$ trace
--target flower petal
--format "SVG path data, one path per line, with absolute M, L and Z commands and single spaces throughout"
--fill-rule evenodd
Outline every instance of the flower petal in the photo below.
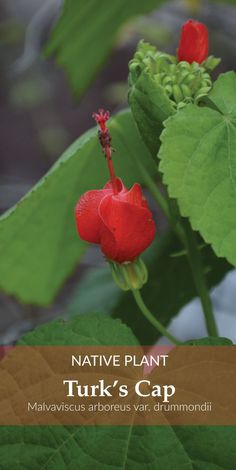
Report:
M 189 20 L 182 27 L 181 35 L 179 43 L 178 54 L 178 61 L 186 61 L 190 63 L 194 62 L 202 63 L 206 58 L 208 54 L 208 31 L 207 27 L 203 24 L 197 21 Z
M 112 194 L 112 189 L 104 189 L 102 190 L 92 190 L 87 192 L 82 195 L 77 204 L 75 210 L 75 214 L 77 230 L 80 237 L 84 240 L 91 243 L 100 243 L 100 218 L 98 210 L 100 204 L 103 198 L 108 195 Z
M 121 179 L 122 178 L 116 178 L 116 184 L 118 188 L 119 193 L 124 193 L 128 192 L 128 190 L 124 185 Z M 109 181 L 105 184 L 104 189 L 112 189 L 113 191 L 113 187 L 111 181 Z
M 142 191 L 141 186 L 137 183 L 135 183 L 131 189 L 129 191 L 119 194 L 119 200 L 121 200 L 124 202 L 128 202 L 132 204 L 147 208 L 147 202 L 142 193 Z
M 101 248 L 103 252 L 107 257 L 120 263 L 133 260 L 150 245 L 155 235 L 155 224 L 152 218 L 152 214 L 148 208 L 120 200 L 119 196 L 104 197 L 99 206 L 99 211 L 102 222 L 100 228 L 100 237 Z

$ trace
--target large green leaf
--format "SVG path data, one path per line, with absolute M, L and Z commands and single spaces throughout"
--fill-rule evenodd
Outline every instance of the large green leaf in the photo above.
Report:
M 121 427 L 78 427 L 48 426 L 44 427 L 28 426 L 24 428 L 20 427 L 0 428 L 1 441 L 0 446 L 0 470 L 23 470 L 27 469 L 42 470 L 89 470 L 95 468 L 99 470 L 155 470 L 192 470 L 191 461 L 171 427 L 162 428 L 154 427 Z
M 160 241 L 156 241 L 143 256 L 149 271 L 149 280 L 141 291 L 146 303 L 153 313 L 166 326 L 179 310 L 197 295 L 192 278 L 187 257 L 183 254 L 181 244 L 173 233 L 167 232 Z M 141 314 L 133 299 L 132 294 L 122 292 L 113 282 L 109 268 L 91 271 L 78 287 L 68 308 L 68 314 L 71 316 L 83 313 L 102 311 L 123 319 L 125 323 L 129 325 L 142 344 L 151 344 L 159 337 L 158 333 Z M 223 259 L 218 259 L 214 254 L 210 246 L 205 245 L 201 250 L 208 288 L 215 286 L 232 267 Z M 199 239 L 199 247 L 203 244 Z
M 79 314 L 88 314 L 91 312 L 102 311 L 103 313 L 110 314 L 117 305 L 121 297 L 126 294 L 117 286 L 112 277 L 110 267 L 108 266 L 95 268 L 88 271 L 75 289 L 67 307 L 65 314 L 66 318 L 75 316 Z
M 235 469 L 235 428 L 207 427 L 183 427 L 133 426 L 123 427 L 99 426 L 95 427 L 55 426 L 20 426 L 0 427 L 0 470 L 23 470 L 27 469 L 42 470 L 85 470 L 95 468 L 99 470 L 171 470 L 216 470 L 220 469 L 231 470 Z M 104 344 L 124 345 L 137 343 L 130 330 L 119 322 L 102 315 L 92 316 L 81 316 L 67 323 L 57 321 L 39 328 L 23 337 L 21 344 L 56 345 L 60 344 L 95 345 Z
M 178 426 L 174 428 L 153 426 L 149 427 L 138 426 L 128 427 L 82 427 L 46 426 L 42 427 L 34 426 L 23 427 L 0 427 L 1 442 L 0 447 L 0 470 L 23 470 L 27 469 L 42 470 L 88 470 L 94 468 L 101 470 L 220 470 L 234 470 L 236 465 L 235 450 L 236 427 Z
M 44 305 L 51 301 L 67 276 L 72 272 L 85 249 L 85 245 L 76 234 L 74 218 L 74 207 L 79 197 L 84 191 L 102 187 L 108 178 L 105 160 L 101 152 L 97 137 L 97 131 L 93 129 L 77 140 L 65 153 L 42 180 L 14 207 L 0 219 L 0 287 L 8 293 L 15 295 L 22 301 Z M 117 151 L 114 155 L 114 163 L 118 173 L 123 179 L 128 186 L 136 180 L 142 181 L 141 173 L 135 162 L 136 158 L 140 159 L 148 172 L 155 173 L 155 166 L 139 136 L 130 113 L 125 111 L 111 121 L 110 126 L 113 138 L 113 145 Z
M 233 71 L 220 76 L 216 82 L 208 98 L 208 103 L 213 109 L 190 105 L 167 121 L 165 130 L 162 135 L 162 144 L 159 155 L 161 160 L 160 168 L 164 175 L 164 181 L 167 185 L 170 196 L 177 198 L 182 216 L 188 216 L 194 229 L 199 230 L 204 239 L 211 244 L 218 257 L 225 257 L 231 264 L 236 265 L 236 75 Z
M 98 314 L 91 314 L 88 316 L 82 315 L 71 320 L 67 321 L 60 319 L 45 324 L 28 333 L 21 338 L 18 344 L 23 345 L 51 346 L 62 345 L 92 345 L 96 346 L 115 345 L 137 345 L 138 343 L 130 328 L 129 328 L 119 320 L 112 319 L 108 316 L 96 313 Z
M 90 83 L 96 72 L 101 66 L 111 51 L 118 34 L 120 27 L 132 17 L 136 15 L 147 13 L 163 2 L 163 0 L 147 0 L 144 2 L 141 0 L 116 0 L 116 2 L 110 2 L 107 0 L 87 0 L 86 2 L 82 0 L 65 0 L 63 11 L 55 27 L 46 51 L 47 54 L 54 54 L 58 64 L 64 68 L 68 75 L 73 89 L 79 97 Z

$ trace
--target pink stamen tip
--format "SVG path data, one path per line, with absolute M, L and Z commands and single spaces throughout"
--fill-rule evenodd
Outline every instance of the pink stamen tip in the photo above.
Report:
M 92 116 L 98 124 L 105 124 L 108 120 L 110 118 L 110 114 L 109 111 L 104 111 L 103 109 L 99 109 L 97 114 L 94 112 Z

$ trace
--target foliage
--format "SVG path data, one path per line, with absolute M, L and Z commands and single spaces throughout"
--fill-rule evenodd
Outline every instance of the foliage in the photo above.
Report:
M 168 325 L 170 321 L 181 309 L 185 305 L 197 295 L 186 254 L 183 250 L 178 238 L 169 230 L 146 252 L 143 258 L 148 268 L 149 280 L 142 290 L 143 296 L 147 305 L 154 314 L 164 325 Z M 79 285 L 75 292 L 67 313 L 70 317 L 80 314 L 89 314 L 100 310 L 117 318 L 121 318 L 134 332 L 142 344 L 153 343 L 160 335 L 143 317 L 138 310 L 131 294 L 124 293 L 113 282 L 109 268 L 98 268 L 89 273 Z M 218 284 L 231 267 L 225 260 L 217 258 L 209 245 L 205 245 L 199 237 L 198 244 L 204 263 L 204 268 L 209 289 Z
M 221 467 L 229 470 L 233 469 L 235 449 L 235 428 L 205 427 L 183 427 L 131 426 L 106 426 L 76 426 L 13 426 L 0 428 L 0 450 L 1 454 L 0 469 L 4 470 L 30 468 L 37 470 L 45 469 L 78 470 L 78 461 L 81 468 L 88 469 L 95 466 L 100 470 L 126 470 L 147 468 L 151 470 L 162 470 L 203 468 L 210 461 L 213 468 Z M 28 345 L 56 345 L 60 344 L 69 345 L 115 345 L 138 344 L 131 331 L 118 320 L 114 320 L 102 315 L 79 316 L 68 323 L 57 320 L 48 325 L 42 326 L 24 336 L 19 344 Z M 215 340 L 215 344 L 228 344 L 226 340 Z M 207 440 L 209 448 L 204 445 Z
M 163 2 L 163 0 L 147 0 L 144 2 L 141 0 L 119 0 L 111 4 L 105 0 L 99 1 L 99 6 L 96 0 L 88 0 L 85 5 L 84 0 L 65 0 L 64 7 L 60 17 L 55 27 L 46 50 L 46 55 L 53 54 L 56 56 L 57 63 L 64 68 L 69 77 L 72 88 L 78 97 L 85 91 L 96 73 L 110 53 L 115 42 L 121 26 L 134 16 L 146 13 L 152 10 Z
M 8 212 L 0 218 L 0 287 L 8 293 L 13 294 L 26 303 L 45 305 L 51 302 L 64 281 L 71 274 L 85 250 L 85 245 L 77 236 L 74 219 L 74 208 L 78 199 L 83 192 L 92 188 L 100 188 L 107 182 L 108 178 L 105 162 L 97 140 L 97 131 L 93 129 L 82 136 L 65 152 L 48 173 L 27 195 Z M 117 174 L 122 175 L 125 184 L 129 186 L 137 180 L 143 182 L 139 167 L 135 165 L 136 159 L 140 159 L 148 174 L 155 174 L 155 167 L 137 132 L 130 112 L 123 112 L 111 122 L 110 127 L 113 137 L 113 145 L 117 150 L 114 157 Z
M 188 106 L 165 123 L 165 130 L 161 136 L 162 144 L 159 156 L 161 160 L 160 168 L 164 175 L 164 181 L 168 186 L 168 191 L 171 197 L 177 198 L 182 215 L 190 218 L 193 228 L 199 230 L 206 242 L 211 244 L 216 253 L 220 257 L 225 257 L 232 265 L 236 266 L 236 158 L 236 76 L 235 72 L 229 72 L 219 77 L 208 97 L 208 104 L 210 108 L 204 107 Z

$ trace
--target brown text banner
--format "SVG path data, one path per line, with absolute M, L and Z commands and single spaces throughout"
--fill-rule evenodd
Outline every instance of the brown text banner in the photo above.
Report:
M 0 362 L 0 425 L 151 425 L 236 425 L 236 346 L 183 346 L 173 347 L 157 346 L 150 349 L 139 346 L 29 346 L 16 346 L 10 350 Z

